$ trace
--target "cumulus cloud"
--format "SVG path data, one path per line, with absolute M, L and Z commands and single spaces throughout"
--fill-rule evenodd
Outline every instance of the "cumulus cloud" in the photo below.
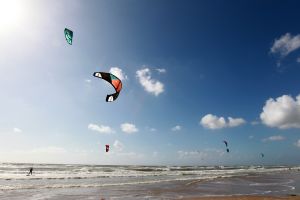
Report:
M 162 68 L 157 68 L 156 70 L 160 73 L 166 73 L 166 69 Z
M 220 117 L 210 114 L 208 114 L 201 118 L 200 124 L 204 127 L 210 129 L 219 129 L 229 127 L 234 127 L 239 126 L 245 123 L 245 120 L 241 118 L 236 118 L 228 117 L 228 118 L 227 122 L 224 117 Z
M 113 147 L 118 151 L 122 151 L 124 147 L 124 146 L 120 141 L 116 140 L 115 140 L 113 144 Z
M 300 138 L 295 144 L 296 146 L 300 148 Z
M 127 75 L 123 72 L 123 70 L 117 67 L 112 67 L 109 72 L 114 75 L 116 76 L 121 80 L 126 80 L 128 79 Z
M 288 55 L 290 53 L 296 50 L 300 47 L 300 34 L 294 36 L 289 33 L 285 33 L 287 34 L 281 36 L 279 39 L 275 39 L 275 40 L 271 48 L 271 53 L 278 54 L 282 57 L 284 57 Z
M 138 128 L 133 124 L 129 123 L 125 123 L 121 124 L 121 130 L 124 132 L 129 134 L 133 133 L 138 132 Z
M 149 68 L 143 68 L 145 69 L 138 70 L 136 73 L 136 75 L 139 80 L 140 84 L 144 87 L 145 91 L 146 91 L 157 96 L 164 91 L 164 84 L 157 80 L 152 79 L 151 77 L 151 73 Z
M 235 127 L 241 125 L 245 123 L 245 120 L 241 118 L 234 118 L 228 117 L 228 121 L 227 126 L 230 127 Z
M 92 124 L 92 123 L 88 125 L 88 129 L 94 131 L 96 131 L 100 133 L 106 134 L 110 134 L 115 132 L 111 127 L 102 125 Z
M 170 130 L 174 131 L 179 131 L 183 128 L 179 125 L 177 125 Z
M 276 127 L 281 129 L 294 128 L 300 128 L 300 95 L 297 96 L 296 99 L 288 95 L 284 95 L 275 99 L 271 98 L 267 100 L 263 108 L 263 112 L 260 114 L 261 122 L 270 127 Z
M 17 133 L 21 133 L 23 131 L 21 129 L 17 128 L 13 128 L 13 132 Z
M 273 135 L 275 136 L 271 136 L 267 138 L 265 138 L 262 140 L 263 142 L 274 141 L 281 141 L 285 139 L 285 137 L 278 135 Z

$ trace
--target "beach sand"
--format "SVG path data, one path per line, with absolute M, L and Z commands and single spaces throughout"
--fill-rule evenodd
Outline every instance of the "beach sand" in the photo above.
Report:
M 207 197 L 189 198 L 184 198 L 184 200 L 300 200 L 300 196 L 285 196 L 281 197 L 267 196 L 229 196 L 231 197 L 225 196 L 222 197 L 220 196 L 216 197 Z

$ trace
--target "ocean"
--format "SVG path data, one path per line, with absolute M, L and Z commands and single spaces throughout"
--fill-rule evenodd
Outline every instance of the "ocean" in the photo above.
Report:
M 55 199 L 59 200 L 64 199 L 80 200 L 87 199 L 91 200 L 112 199 L 179 199 L 196 196 L 257 195 L 274 195 L 279 196 L 293 194 L 300 194 L 300 166 L 205 166 L 114 166 L 90 165 L 37 164 L 8 163 L 0 163 L 0 199 L 9 200 L 19 200 L 30 199 L 34 200 Z M 33 167 L 33 176 L 26 176 L 30 167 Z

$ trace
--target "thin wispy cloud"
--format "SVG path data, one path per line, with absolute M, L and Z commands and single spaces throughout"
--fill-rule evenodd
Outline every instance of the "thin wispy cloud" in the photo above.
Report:
M 200 124 L 205 128 L 210 129 L 219 129 L 231 127 L 236 127 L 241 125 L 245 123 L 247 122 L 244 119 L 240 118 L 236 118 L 228 117 L 227 122 L 224 117 L 219 117 L 215 115 L 209 114 L 208 114 L 201 118 Z
M 142 85 L 145 90 L 146 91 L 153 95 L 157 96 L 163 92 L 164 92 L 164 84 L 157 80 L 151 78 L 151 72 L 149 68 L 145 68 L 137 71 L 136 72 L 136 76 L 139 80 L 140 84 Z
M 132 134 L 133 133 L 138 132 L 138 128 L 133 124 L 129 123 L 124 123 L 122 124 L 121 125 L 121 130 L 126 133 L 128 134 Z
M 174 131 L 179 131 L 183 128 L 179 125 L 174 126 L 171 130 Z
M 127 80 L 128 78 L 127 76 L 121 68 L 115 67 L 111 67 L 113 68 L 110 68 L 109 72 L 117 77 L 121 80 Z
M 300 138 L 295 144 L 296 146 L 300 148 Z
M 156 151 L 155 150 L 152 154 L 152 157 L 157 157 L 158 156 L 158 152 Z
M 62 154 L 67 152 L 67 150 L 66 149 L 62 147 L 52 146 L 46 146 L 48 147 L 43 147 L 37 148 L 30 150 L 30 153 L 47 154 Z
M 257 125 L 261 122 L 256 121 L 252 121 L 251 124 L 252 125 Z
M 166 73 L 166 69 L 162 68 L 157 68 L 156 70 L 160 73 Z
M 124 147 L 123 143 L 119 142 L 121 141 L 115 140 L 113 144 L 114 149 L 116 149 L 118 151 L 122 151 Z
M 88 129 L 94 131 L 104 134 L 110 134 L 115 132 L 112 128 L 108 126 L 102 125 L 92 124 L 92 123 L 88 125 Z
M 275 99 L 271 98 L 267 100 L 263 108 L 263 110 L 260 116 L 262 123 L 270 127 L 274 127 L 282 129 L 293 128 L 300 128 L 300 95 L 297 96 L 296 99 L 288 95 L 284 95 Z
M 219 157 L 220 157 L 224 155 L 224 151 L 219 149 L 208 148 L 208 149 L 201 150 L 195 151 L 185 151 L 181 150 L 177 151 L 177 154 L 180 159 L 187 158 L 207 158 L 214 157 L 212 158 Z
M 14 129 L 13 127 L 13 132 L 16 133 L 20 133 L 24 132 L 20 129 L 15 127 Z
M 278 54 L 282 57 L 284 57 L 291 53 L 292 52 L 300 48 L 300 34 L 294 36 L 289 33 L 285 33 L 287 34 L 281 36 L 279 39 L 275 39 L 275 40 L 270 50 L 270 52 L 274 54 Z
M 286 140 L 284 139 L 286 138 L 280 135 L 273 135 L 275 136 L 271 136 L 267 138 L 262 139 L 263 142 L 267 142 L 278 141 Z

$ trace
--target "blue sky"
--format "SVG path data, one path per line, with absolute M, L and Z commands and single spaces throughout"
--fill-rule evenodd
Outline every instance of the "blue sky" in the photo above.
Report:
M 69 1 L 12 1 L 0 2 L 0 112 L 0 161 L 5 162 L 83 163 L 96 164 L 198 165 L 283 164 L 299 164 L 300 138 L 299 132 L 300 124 L 300 53 L 299 2 L 295 1 L 206 1 Z M 111 72 L 123 79 L 123 88 L 118 99 L 111 103 L 104 102 L 106 95 L 113 92 L 113 88 L 105 82 L 92 76 L 95 71 Z M 65 26 L 75 32 L 72 47 L 66 43 L 63 32 Z M 222 140 L 228 140 L 230 153 L 226 153 Z M 112 150 L 105 154 L 105 144 L 110 144 Z M 261 152 L 265 154 L 264 158 L 259 157 Z

